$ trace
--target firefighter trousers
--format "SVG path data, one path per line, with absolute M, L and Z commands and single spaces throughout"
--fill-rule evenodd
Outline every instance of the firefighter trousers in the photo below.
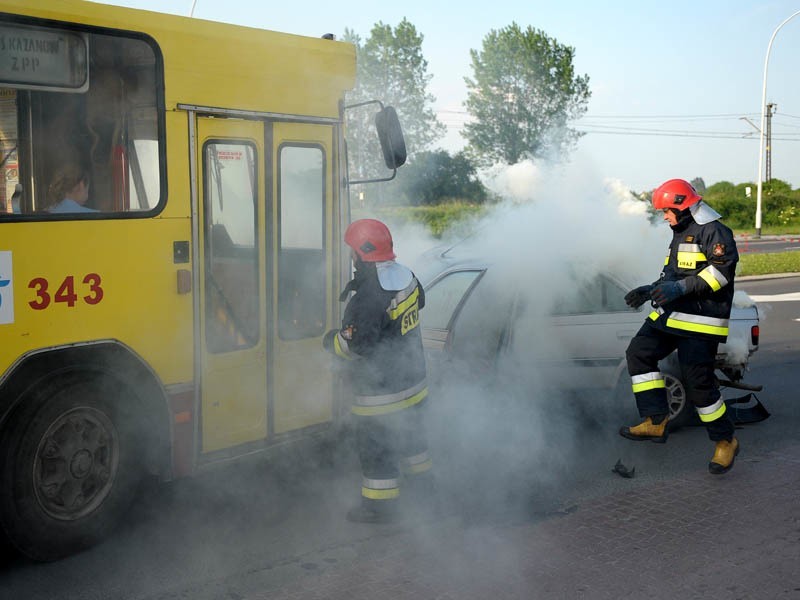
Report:
M 686 399 L 694 405 L 707 430 L 710 439 L 714 441 L 732 440 L 735 426 L 726 411 L 726 406 L 721 397 L 715 375 L 715 364 L 718 342 L 712 340 L 674 335 L 663 331 L 645 322 L 626 350 L 627 365 L 640 417 L 669 414 L 666 388 L 658 363 L 676 350 L 686 393 Z
M 424 401 L 387 415 L 355 416 L 358 453 L 362 470 L 362 502 L 365 507 L 375 510 L 392 510 L 400 493 L 400 479 L 403 475 L 411 490 L 424 493 L 433 491 L 432 464 L 428 451 L 427 437 L 424 425 L 424 410 L 428 402 Z

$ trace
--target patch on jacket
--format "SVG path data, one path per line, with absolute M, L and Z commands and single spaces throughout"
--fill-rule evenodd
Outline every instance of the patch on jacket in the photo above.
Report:
M 401 335 L 406 335 L 410 331 L 417 327 L 419 323 L 418 309 L 418 305 L 416 302 L 402 315 L 401 328 Z
M 687 235 L 685 239 L 685 242 L 690 243 L 694 241 L 694 236 L 692 235 Z
M 722 256 L 725 254 L 725 245 L 721 243 L 718 243 L 713 246 L 712 254 L 717 257 Z

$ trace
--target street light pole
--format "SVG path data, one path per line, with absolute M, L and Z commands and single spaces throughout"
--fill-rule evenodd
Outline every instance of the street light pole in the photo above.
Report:
M 768 64 L 772 44 L 779 30 L 789 21 L 796 16 L 800 14 L 800 9 L 780 23 L 773 33 L 768 44 L 764 66 L 761 107 L 761 130 L 759 150 L 758 172 L 757 185 L 757 199 L 755 223 L 756 232 L 755 237 L 759 239 L 761 235 L 762 215 L 763 164 L 764 154 L 764 144 L 766 132 L 765 127 L 766 92 Z

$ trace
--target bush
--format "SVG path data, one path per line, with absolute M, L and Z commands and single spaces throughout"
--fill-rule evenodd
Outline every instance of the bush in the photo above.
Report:
M 425 225 L 434 237 L 441 238 L 444 232 L 468 224 L 472 218 L 480 216 L 486 209 L 481 205 L 459 201 L 431 206 L 396 207 L 378 209 L 379 215 L 394 224 L 417 223 Z
M 724 222 L 733 229 L 743 229 L 752 228 L 755 222 L 756 202 L 756 184 L 752 183 L 733 184 L 724 180 L 708 187 L 704 195 L 704 200 L 722 215 Z M 762 225 L 769 226 L 796 227 L 800 230 L 800 213 L 794 208 L 800 201 L 800 190 L 791 190 L 790 184 L 774 178 L 762 187 Z M 751 196 L 747 197 L 746 187 L 750 187 Z

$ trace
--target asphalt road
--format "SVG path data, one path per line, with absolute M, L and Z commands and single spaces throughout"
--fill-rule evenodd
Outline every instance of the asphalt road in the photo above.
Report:
M 737 237 L 737 248 L 741 254 L 756 253 L 776 253 L 794 251 L 800 251 L 800 235 L 788 235 L 784 236 L 768 236 L 757 239 L 747 236 Z
M 296 580 L 319 567 L 319 561 L 357 563 L 364 540 L 387 544 L 407 526 L 376 526 L 348 523 L 343 515 L 359 493 L 360 477 L 352 446 L 345 441 L 337 446 L 289 448 L 269 459 L 262 456 L 216 469 L 193 478 L 148 487 L 141 495 L 127 523 L 106 543 L 76 556 L 49 564 L 35 564 L 12 554 L 0 569 L 0 598 L 35 600 L 91 600 L 234 599 L 246 597 L 229 592 L 240 582 L 266 581 L 273 587 Z M 687 428 L 672 435 L 667 445 L 632 443 L 615 434 L 621 420 L 635 420 L 634 405 L 613 408 L 601 407 L 595 398 L 585 398 L 582 406 L 547 407 L 509 419 L 499 412 L 492 421 L 478 422 L 454 434 L 447 418 L 431 419 L 431 437 L 451 541 L 473 539 L 496 524 L 505 527 L 553 518 L 590 498 L 676 477 L 705 466 L 713 449 L 702 428 Z M 758 396 L 773 415 L 767 420 L 738 430 L 744 456 L 800 441 L 800 407 L 796 401 L 797 373 L 800 362 L 800 304 L 796 298 L 800 277 L 740 281 L 737 286 L 758 299 L 762 311 L 761 344 L 745 380 L 765 386 Z M 637 471 L 635 479 L 623 479 L 610 472 L 618 458 Z

